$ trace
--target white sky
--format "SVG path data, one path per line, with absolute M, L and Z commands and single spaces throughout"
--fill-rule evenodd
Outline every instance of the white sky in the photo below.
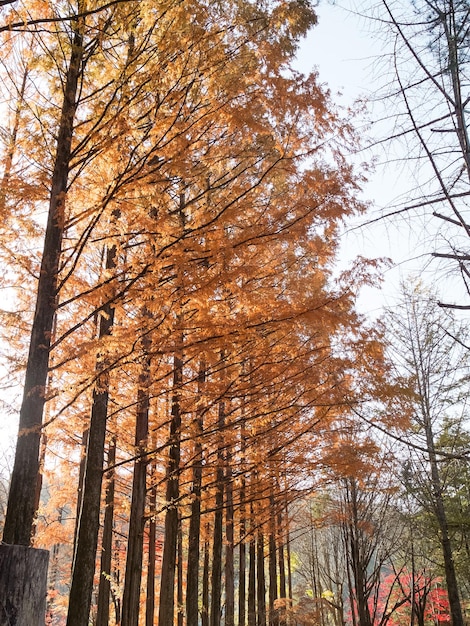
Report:
M 377 26 L 355 12 L 355 0 L 342 0 L 341 6 L 322 1 L 317 9 L 318 23 L 301 46 L 297 68 L 305 72 L 315 69 L 319 72 L 320 82 L 328 86 L 333 94 L 342 93 L 335 99 L 347 107 L 359 98 L 369 99 L 385 79 L 383 57 L 390 51 Z M 392 305 L 398 293 L 400 280 L 407 276 L 419 274 L 425 282 L 434 284 L 436 280 L 437 264 L 432 261 L 429 267 L 429 254 L 433 248 L 432 236 L 429 232 L 429 224 L 415 218 L 409 223 L 405 220 L 381 222 L 369 227 L 356 230 L 343 237 L 343 256 L 346 260 L 359 254 L 369 258 L 392 257 L 395 266 L 385 272 L 382 291 L 365 288 L 358 304 L 360 310 L 373 316 L 380 314 L 381 306 Z M 378 168 L 365 189 L 365 198 L 371 202 L 371 218 L 375 218 L 380 210 L 393 206 L 398 198 L 414 184 L 405 165 L 393 164 Z M 379 103 L 371 113 L 372 119 L 385 115 Z M 383 154 L 378 154 L 379 161 L 388 158 Z

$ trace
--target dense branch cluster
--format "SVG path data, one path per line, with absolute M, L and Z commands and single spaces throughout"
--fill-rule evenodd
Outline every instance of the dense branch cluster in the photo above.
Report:
M 312 488 L 316 471 L 329 459 L 352 406 L 378 399 L 386 369 L 378 334 L 368 328 L 354 310 L 355 295 L 374 270 L 363 260 L 338 279 L 333 274 L 339 230 L 346 217 L 364 209 L 356 199 L 357 183 L 344 155 L 355 140 L 352 130 L 338 115 L 314 75 L 303 76 L 290 67 L 299 39 L 317 20 L 311 6 L 302 0 L 262 3 L 164 0 L 47 2 L 27 0 L 2 4 L 1 78 L 8 92 L 0 202 L 4 280 L 15 291 L 15 312 L 2 311 L 12 367 L 22 367 L 17 354 L 24 354 L 25 332 L 30 333 L 19 435 L 4 531 L 5 543 L 52 547 L 49 614 L 59 624 L 68 602 L 67 626 L 88 624 L 90 608 L 96 624 L 153 624 L 158 611 L 160 626 L 185 618 L 187 624 L 220 624 L 223 607 L 225 624 L 280 619 L 278 598 L 291 594 L 286 583 L 289 504 Z M 21 330 L 16 342 L 12 322 Z

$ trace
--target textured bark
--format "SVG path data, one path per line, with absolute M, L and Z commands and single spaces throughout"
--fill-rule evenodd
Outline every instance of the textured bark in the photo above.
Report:
M 279 572 L 279 576 L 280 598 L 286 598 L 287 596 L 286 574 L 285 565 L 284 538 L 283 539 L 282 526 L 283 522 L 282 518 L 282 514 L 283 513 L 279 512 L 278 517 L 278 533 L 279 541 L 278 554 Z
M 275 602 L 278 597 L 277 588 L 277 559 L 276 557 L 277 551 L 275 535 L 274 514 L 274 502 L 271 502 L 271 508 L 272 515 L 271 518 L 271 526 L 269 536 L 269 622 L 270 626 L 277 626 L 279 622 L 278 614 L 274 606 Z
M 174 355 L 173 387 L 169 442 L 169 456 L 167 470 L 167 482 L 166 493 L 167 509 L 165 517 L 165 530 L 160 591 L 159 616 L 158 623 L 162 625 L 173 625 L 174 616 L 175 577 L 178 533 L 178 509 L 179 487 L 180 455 L 180 433 L 181 425 L 180 392 L 182 381 L 182 371 L 183 363 L 181 357 Z
M 100 574 L 98 592 L 97 609 L 96 626 L 108 626 L 109 620 L 109 610 L 111 590 L 111 578 L 113 535 L 114 509 L 115 475 L 113 467 L 116 459 L 116 438 L 112 437 L 109 447 L 108 458 L 108 466 L 110 469 L 107 473 L 106 478 L 107 484 L 106 488 L 105 507 L 102 540 L 100 568 Z
M 238 626 L 246 626 L 246 545 L 244 537 L 245 531 L 245 522 L 242 516 L 240 523 L 240 532 L 239 555 L 239 584 L 238 607 Z
M 266 626 L 266 585 L 264 563 L 264 536 L 262 530 L 259 530 L 257 537 L 257 626 Z
M 0 588 L 2 592 L 0 599 L 0 626 L 45 626 L 45 619 L 47 584 L 47 575 L 49 552 L 22 546 L 0 544 Z
M 99 374 L 93 391 L 86 459 L 81 511 L 77 522 L 78 526 L 76 550 L 74 555 L 67 621 L 67 626 L 87 626 L 91 604 L 100 519 L 100 508 L 107 418 L 109 394 L 109 374 L 106 368 L 106 362 L 98 356 L 97 367 Z M 99 338 L 110 336 L 114 321 L 114 307 L 109 304 L 104 307 L 99 324 Z M 114 269 L 116 260 L 116 250 L 114 246 L 107 251 L 106 269 Z
M 138 626 L 140 607 L 140 594 L 142 571 L 145 516 L 147 461 L 143 455 L 146 449 L 148 433 L 150 400 L 149 395 L 150 371 L 150 359 L 144 355 L 141 372 L 139 378 L 139 386 L 137 396 L 137 408 L 135 432 L 135 451 L 138 458 L 134 464 L 132 493 L 129 526 L 124 587 L 123 593 L 121 626 Z M 145 344 L 144 348 L 145 352 L 150 346 Z
M 35 496 L 39 472 L 39 453 L 48 371 L 51 339 L 58 298 L 58 272 L 63 238 L 65 201 L 71 156 L 71 149 L 78 85 L 84 51 L 83 46 L 82 22 L 76 24 L 67 73 L 52 177 L 49 207 L 41 266 L 37 289 L 36 303 L 26 367 L 22 405 L 20 411 L 18 437 L 3 536 L 5 542 L 11 544 L 30 545 L 36 508 Z
M 218 425 L 219 431 L 218 454 L 217 452 L 218 463 L 216 475 L 216 483 L 215 506 L 213 537 L 212 562 L 210 626 L 220 626 L 221 614 L 222 582 L 222 560 L 223 538 L 223 517 L 224 495 L 224 483 L 225 477 L 224 464 L 225 462 L 224 453 L 223 430 L 225 422 L 225 407 L 224 402 L 219 402 Z
M 249 568 L 248 591 L 248 626 L 256 626 L 256 543 L 254 534 L 250 535 L 249 550 Z M 251 516 L 253 520 L 253 511 L 251 511 Z
M 209 626 L 209 590 L 210 568 L 210 547 L 208 539 L 209 533 L 209 529 L 206 525 L 206 539 L 204 545 L 204 560 L 203 569 L 202 592 L 202 603 L 201 620 L 202 626 Z
M 348 514 L 349 518 L 345 524 L 346 539 L 345 544 L 348 550 L 348 556 L 349 566 L 352 573 L 352 582 L 357 614 L 357 619 L 359 626 L 372 626 L 372 618 L 368 603 L 367 587 L 369 574 L 367 570 L 368 561 L 364 559 L 361 549 L 360 526 L 356 479 L 347 479 L 347 496 Z
M 89 434 L 89 428 L 86 428 L 82 434 L 81 447 L 81 454 L 80 459 L 77 492 L 77 501 L 75 519 L 78 520 L 80 516 L 83 498 L 83 489 L 85 473 L 86 457 L 86 451 Z M 78 530 L 78 523 L 76 523 L 74 529 L 73 554 L 75 554 L 76 550 Z
M 239 534 L 239 584 L 238 607 L 238 626 L 246 626 L 246 509 L 246 479 L 244 474 L 242 474 L 240 480 Z M 241 466 L 245 464 L 246 441 L 247 435 L 245 425 L 245 406 L 242 406 L 242 416 L 240 430 Z
M 201 509 L 202 475 L 203 451 L 201 441 L 203 430 L 203 411 L 198 408 L 193 426 L 195 440 L 194 449 L 194 459 L 192 465 L 192 496 L 188 542 L 187 582 L 186 587 L 186 620 L 187 626 L 198 626 L 199 569 L 200 549 Z M 201 400 L 206 375 L 204 363 L 200 363 L 198 378 L 198 396 Z
M 184 570 L 183 553 L 183 535 L 181 515 L 179 512 L 178 521 L 178 538 L 177 561 L 177 626 L 183 626 L 184 618 L 184 611 L 183 604 L 184 600 L 183 593 L 183 574 Z
M 155 604 L 155 584 L 156 566 L 155 562 L 156 558 L 156 522 L 155 517 L 151 514 L 156 510 L 157 498 L 157 490 L 155 486 L 152 486 L 150 493 L 150 507 L 151 515 L 149 523 L 148 557 L 147 578 L 146 601 L 146 613 L 145 626 L 154 626 Z
M 235 593 L 234 570 L 234 516 L 233 493 L 233 488 L 231 474 L 229 468 L 227 468 L 226 483 L 226 531 L 225 536 L 226 540 L 225 557 L 225 618 L 224 622 L 225 626 L 234 626 L 235 622 Z M 227 455 L 230 459 L 230 448 Z

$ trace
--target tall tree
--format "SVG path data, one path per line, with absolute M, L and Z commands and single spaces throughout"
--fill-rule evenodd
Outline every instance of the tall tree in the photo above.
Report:
M 418 481 L 425 484 L 429 493 L 429 503 L 438 525 L 446 580 L 453 625 L 458 626 L 463 623 L 458 584 L 455 569 L 449 526 L 445 504 L 445 482 L 440 466 L 437 444 L 437 434 L 442 426 L 442 419 L 447 411 L 461 411 L 459 404 L 463 394 L 467 392 L 466 386 L 468 363 L 468 353 L 455 339 L 465 342 L 462 327 L 453 318 L 450 312 L 440 311 L 436 306 L 436 298 L 416 285 L 403 288 L 403 297 L 400 307 L 387 313 L 386 323 L 392 335 L 391 342 L 396 358 L 410 387 L 414 411 L 413 422 L 419 438 L 417 442 L 410 440 L 412 456 L 404 477 L 413 490 L 413 482 Z
M 42 260 L 38 283 L 35 313 L 32 329 L 27 363 L 16 453 L 11 480 L 9 500 L 3 533 L 4 542 L 12 544 L 30 545 L 34 519 L 36 511 L 35 500 L 36 489 L 39 478 L 39 451 L 44 404 L 46 399 L 46 388 L 51 340 L 58 295 L 59 266 L 65 222 L 65 202 L 72 151 L 72 142 L 80 74 L 84 60 L 84 34 L 85 20 L 81 17 L 71 21 L 72 43 L 64 83 L 62 107 L 58 131 L 53 171 L 50 186 L 49 208 Z M 76 11 L 79 15 L 84 9 L 84 2 L 78 2 Z
M 384 26 L 388 23 L 388 32 L 391 36 L 393 49 L 385 96 L 388 119 L 392 110 L 392 122 L 397 130 L 388 140 L 389 144 L 405 139 L 406 144 L 404 160 L 412 169 L 413 179 L 412 188 L 403 194 L 405 201 L 399 200 L 399 212 L 417 212 L 422 215 L 432 230 L 435 243 L 429 253 L 440 261 L 440 266 L 460 273 L 463 294 L 454 301 L 440 304 L 462 310 L 470 307 L 465 301 L 469 291 L 468 246 L 470 224 L 466 215 L 470 178 L 470 148 L 468 132 L 468 111 L 466 105 L 469 95 L 468 70 L 469 59 L 466 41 L 466 35 L 470 22 L 466 0 L 425 0 L 406 5 L 388 0 L 381 0 L 381 33 L 387 32 Z

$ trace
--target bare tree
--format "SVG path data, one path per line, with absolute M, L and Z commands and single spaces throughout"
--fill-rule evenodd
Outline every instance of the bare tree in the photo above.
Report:
M 469 252 L 470 222 L 469 206 L 470 188 L 470 146 L 468 132 L 468 105 L 470 101 L 470 52 L 468 48 L 468 36 L 470 25 L 470 12 L 467 0 L 419 0 L 409 3 L 382 0 L 373 18 L 379 20 L 381 32 L 390 36 L 392 53 L 390 59 L 392 76 L 387 75 L 387 84 L 384 104 L 387 112 L 387 138 L 383 143 L 389 147 L 396 140 L 405 142 L 405 161 L 413 170 L 413 187 L 393 211 L 393 215 L 420 212 L 422 237 L 426 236 L 423 231 L 429 227 L 433 235 L 428 247 L 430 254 L 455 275 L 455 267 L 460 274 L 465 291 L 455 298 L 457 302 L 439 302 L 440 306 L 468 310 L 470 306 L 464 295 L 470 295 L 470 256 Z M 390 134 L 390 122 L 394 129 Z
M 463 622 L 448 519 L 445 503 L 445 480 L 437 443 L 439 433 L 443 426 L 444 417 L 462 410 L 462 401 L 468 393 L 468 353 L 455 338 L 466 342 L 461 326 L 453 318 L 450 311 L 439 310 L 432 295 L 414 286 L 405 289 L 401 305 L 387 312 L 386 324 L 393 349 L 394 357 L 399 365 L 401 380 L 408 384 L 410 401 L 413 406 L 412 427 L 410 431 L 410 459 L 406 467 L 406 480 L 410 487 L 409 492 L 426 496 L 420 503 L 428 508 L 437 522 L 453 626 L 461 626 Z

